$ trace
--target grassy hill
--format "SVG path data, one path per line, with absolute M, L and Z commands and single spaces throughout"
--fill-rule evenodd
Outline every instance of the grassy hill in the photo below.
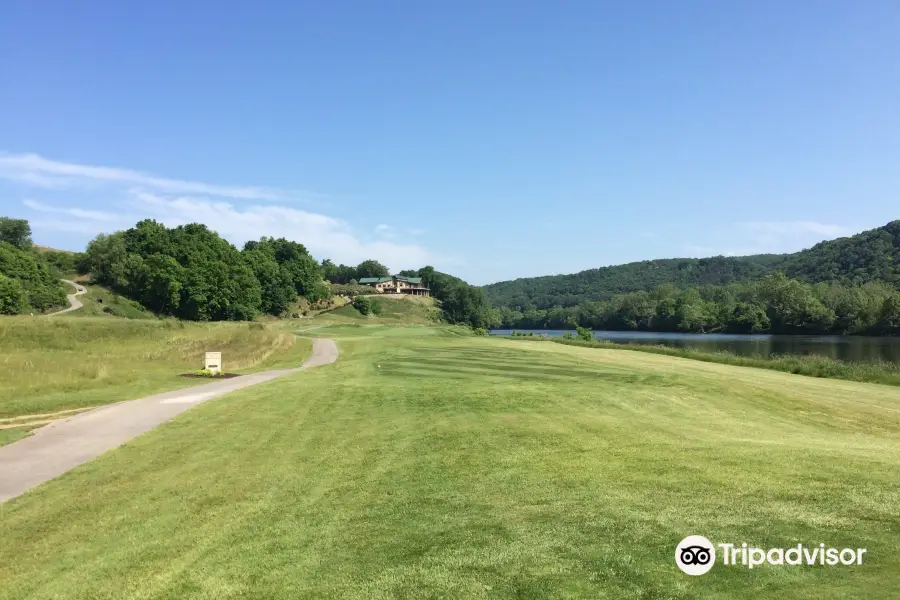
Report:
M 89 284 L 89 276 L 72 276 L 67 278 L 82 284 L 87 293 L 77 297 L 83 304 L 82 308 L 64 314 L 61 318 L 106 317 L 118 317 L 130 319 L 157 319 L 156 315 L 148 310 L 137 302 L 115 293 L 102 286 L 94 284 Z
M 682 258 L 651 260 L 587 270 L 573 274 L 523 278 L 483 286 L 484 293 L 495 306 L 534 306 L 540 309 L 562 306 L 573 306 L 585 301 L 606 300 L 618 294 L 650 290 L 664 284 L 672 284 L 680 288 L 707 285 L 720 285 L 756 279 L 776 270 L 783 270 L 788 276 L 809 282 L 838 281 L 845 283 L 866 283 L 872 281 L 883 281 L 897 285 L 900 281 L 900 221 L 894 221 L 884 226 L 849 237 L 819 243 L 811 248 L 792 254 L 775 255 L 771 254 L 740 257 Z
M 316 318 L 320 321 L 337 322 L 382 323 L 405 324 L 431 324 L 440 321 L 440 311 L 435 300 L 429 297 L 421 297 L 406 295 L 380 295 L 375 294 L 367 296 L 372 304 L 372 314 L 363 316 L 352 304 L 348 304 L 322 314 Z
M 35 428 L 65 414 L 108 403 L 138 398 L 149 394 L 196 384 L 204 380 L 179 377 L 202 367 L 203 352 L 221 351 L 227 371 L 238 372 L 265 367 L 299 366 L 307 354 L 311 343 L 279 328 L 253 323 L 186 323 L 173 320 L 134 320 L 83 316 L 79 318 L 21 316 L 0 319 L 0 400 L 0 444 L 22 437 Z

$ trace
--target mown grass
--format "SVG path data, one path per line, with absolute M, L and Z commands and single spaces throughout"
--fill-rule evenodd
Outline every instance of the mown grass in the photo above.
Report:
M 178 376 L 203 367 L 204 351 L 222 351 L 225 370 L 232 371 L 264 366 L 290 353 L 289 359 L 298 359 L 300 353 L 308 352 L 310 342 L 304 342 L 295 348 L 293 335 L 272 327 L 243 323 L 198 324 L 173 321 L 84 318 L 80 319 L 11 317 L 0 321 L 0 417 L 49 412 L 137 398 L 148 394 L 198 384 L 197 380 Z
M 458 336 L 449 328 L 341 327 L 317 330 L 337 339 L 342 354 L 338 363 L 251 388 L 202 405 L 154 431 L 3 506 L 0 555 L 0 598 L 90 598 L 94 599 L 231 598 L 577 598 L 646 599 L 731 598 L 900 598 L 900 390 L 887 386 L 811 378 L 642 353 Z M 690 533 L 714 540 L 772 547 L 805 544 L 868 548 L 865 564 L 857 567 L 762 567 L 752 570 L 717 566 L 702 578 L 683 575 L 674 565 L 674 546 Z
M 14 428 L 0 428 L 0 446 L 22 439 L 30 435 L 34 427 L 18 427 Z
M 609 349 L 620 349 L 651 353 L 721 364 L 767 369 L 808 376 L 900 386 L 900 364 L 885 361 L 871 362 L 849 362 L 816 355 L 795 355 L 745 356 L 726 351 L 713 352 L 689 348 L 678 348 L 660 345 L 620 344 L 602 340 L 588 340 L 530 337 L 513 337 L 510 339 L 534 341 L 546 341 L 573 346 Z

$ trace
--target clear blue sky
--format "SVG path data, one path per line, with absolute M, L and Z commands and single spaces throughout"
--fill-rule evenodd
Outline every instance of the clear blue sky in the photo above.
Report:
M 29 218 L 38 243 L 79 250 L 97 233 L 126 227 L 147 216 L 173 224 L 203 221 L 237 244 L 262 235 L 283 235 L 307 244 L 317 257 L 352 263 L 372 255 L 396 270 L 428 263 L 478 284 L 515 277 L 567 272 L 648 258 L 789 251 L 900 219 L 900 7 L 895 0 L 608 2 L 453 1 L 209 2 L 162 0 L 150 2 L 6 0 L 0 9 L 0 214 Z

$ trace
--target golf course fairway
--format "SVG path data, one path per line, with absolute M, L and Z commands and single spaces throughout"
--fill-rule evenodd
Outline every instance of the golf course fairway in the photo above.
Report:
M 458 328 L 342 325 L 307 332 L 337 341 L 339 362 L 252 387 L 200 405 L 168 423 L 0 507 L 0 599 L 348 598 L 353 599 L 499 598 L 672 599 L 705 598 L 900 598 L 900 388 L 807 377 L 622 350 L 579 348 L 546 342 L 493 339 L 462 334 Z M 714 541 L 773 548 L 830 546 L 868 549 L 861 565 L 743 567 L 718 565 L 702 577 L 683 574 L 675 565 L 675 545 L 691 534 Z

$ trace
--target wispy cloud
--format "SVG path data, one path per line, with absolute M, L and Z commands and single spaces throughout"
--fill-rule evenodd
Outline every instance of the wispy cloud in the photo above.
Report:
M 393 269 L 414 268 L 441 261 L 441 257 L 416 244 L 399 244 L 384 240 L 365 240 L 356 235 L 350 225 L 340 219 L 291 207 L 265 204 L 238 207 L 228 202 L 189 196 L 168 196 L 137 189 L 128 191 L 128 212 L 116 213 L 50 205 L 33 200 L 24 200 L 25 206 L 43 215 L 64 215 L 71 218 L 39 218 L 31 221 L 35 230 L 49 232 L 53 231 L 94 235 L 131 226 L 139 219 L 152 218 L 171 227 L 194 222 L 203 223 L 239 247 L 245 242 L 263 236 L 283 237 L 301 242 L 318 258 L 330 258 L 337 262 L 355 264 L 369 258 L 375 258 Z
M 395 228 L 389 225 L 385 224 L 380 224 L 376 226 L 375 231 L 376 235 L 384 239 L 393 239 L 397 236 Z
M 88 210 L 77 208 L 66 208 L 50 206 L 30 199 L 23 200 L 23 205 L 36 211 L 44 213 L 52 213 L 69 215 L 77 218 L 91 221 L 114 222 L 123 222 L 125 216 L 121 214 L 92 210 Z
M 397 228 L 386 224 L 378 225 L 374 230 L 359 235 L 348 222 L 325 214 L 294 208 L 289 201 L 308 197 L 306 192 L 265 187 L 231 186 L 156 176 L 130 169 L 69 163 L 47 159 L 35 154 L 0 154 L 0 178 L 34 188 L 66 190 L 65 201 L 48 202 L 32 198 L 23 201 L 23 205 L 36 214 L 30 219 L 35 232 L 62 232 L 94 235 L 126 228 L 144 218 L 152 218 L 171 226 L 197 222 L 205 224 L 236 245 L 264 236 L 283 237 L 301 242 L 317 257 L 353 264 L 373 257 L 394 269 L 409 268 L 448 261 L 450 257 L 440 257 L 418 244 L 397 240 Z M 93 202 L 103 201 L 102 209 L 70 203 L 83 188 L 89 190 Z M 58 193 L 47 191 L 47 196 L 64 197 Z
M 266 187 L 217 185 L 203 182 L 160 177 L 134 170 L 114 167 L 96 166 L 50 160 L 36 154 L 16 154 L 0 153 L 0 178 L 30 186 L 51 189 L 70 189 L 95 185 L 136 186 L 160 192 L 174 194 L 194 194 L 239 200 L 282 201 L 317 198 L 322 195 L 307 192 Z
M 328 216 L 285 206 L 258 205 L 237 208 L 229 203 L 194 197 L 167 197 L 147 192 L 134 191 L 133 198 L 142 211 L 171 226 L 175 226 L 199 220 L 237 245 L 264 235 L 294 239 L 306 245 L 315 256 L 331 258 L 337 262 L 355 264 L 369 258 L 375 258 L 395 269 L 399 269 L 425 265 L 438 257 L 417 244 L 400 244 L 382 240 L 367 241 L 359 238 L 345 221 Z

